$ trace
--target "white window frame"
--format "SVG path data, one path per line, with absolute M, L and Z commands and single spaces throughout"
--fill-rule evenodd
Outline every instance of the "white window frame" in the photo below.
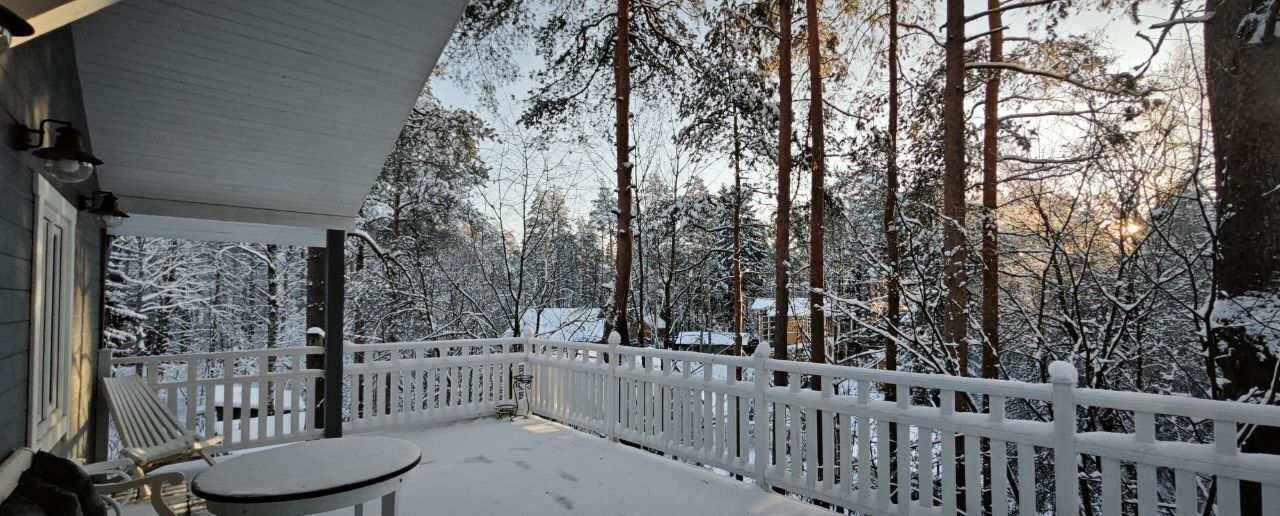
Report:
M 73 300 L 77 210 L 43 176 L 36 174 L 33 179 L 35 214 L 33 225 L 34 244 L 32 253 L 31 330 L 30 360 L 29 447 L 48 451 L 68 434 L 70 370 L 72 356 Z M 61 229 L 60 234 L 49 233 L 50 228 Z

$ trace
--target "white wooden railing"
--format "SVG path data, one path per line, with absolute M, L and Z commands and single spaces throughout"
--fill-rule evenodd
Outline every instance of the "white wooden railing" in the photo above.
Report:
M 344 430 L 354 431 L 415 423 L 461 420 L 494 414 L 496 405 L 511 402 L 510 374 L 524 363 L 525 355 L 512 349 L 522 345 L 521 339 L 487 339 L 378 344 L 348 344 L 345 350 L 348 357 L 344 370 Z
M 101 374 L 123 375 L 132 374 L 141 375 L 173 414 L 189 428 L 207 436 L 222 435 L 226 440 L 214 451 L 224 451 L 318 438 L 322 430 L 312 428 L 310 417 L 314 414 L 318 380 L 324 375 L 321 369 L 306 369 L 306 356 L 324 353 L 321 347 L 283 348 L 202 353 L 124 357 L 112 357 L 110 349 L 102 351 L 98 364 L 109 364 L 110 369 Z
M 1212 498 L 1219 516 L 1240 514 L 1240 479 L 1262 483 L 1263 514 L 1280 514 L 1280 456 L 1240 453 L 1236 435 L 1251 425 L 1280 426 L 1280 408 L 1184 398 L 1075 388 L 1077 372 L 1067 363 L 1052 364 L 1050 385 L 909 373 L 774 360 L 763 345 L 753 358 L 531 339 L 528 358 L 535 380 L 533 407 L 537 413 L 684 459 L 754 479 L 760 484 L 869 514 L 984 514 L 981 486 L 997 493 L 990 514 L 1075 514 L 1083 501 L 1104 514 L 1154 514 L 1200 515 Z M 1091 407 L 1115 410 L 1133 422 L 1134 433 L 1077 432 L 1077 411 Z M 1208 443 L 1157 441 L 1157 419 L 1190 418 L 1212 428 Z M 958 411 L 956 393 L 962 401 L 988 398 L 990 410 L 984 413 Z M 990 475 L 991 486 L 983 486 L 983 455 L 1004 474 Z M 1013 419 L 1007 414 L 1041 412 L 1047 420 Z M 787 375 L 790 387 L 769 386 L 774 372 Z M 884 401 L 882 394 L 888 385 L 896 386 L 897 401 Z M 821 391 L 801 390 L 802 382 L 820 382 Z M 765 381 L 738 381 L 735 369 L 746 377 Z M 1010 410 L 1018 403 L 1030 410 Z
M 1051 365 L 1049 384 L 988 380 L 774 360 L 763 345 L 753 357 L 743 357 L 526 338 L 347 345 L 344 376 L 343 429 L 352 432 L 409 424 L 468 419 L 493 414 L 496 405 L 512 402 L 511 374 L 530 373 L 535 377 L 529 400 L 534 413 L 618 440 L 753 480 L 757 484 L 867 514 L 1073 514 L 1084 504 L 1095 514 L 1237 515 L 1240 507 L 1240 480 L 1262 483 L 1263 514 L 1280 516 L 1280 457 L 1240 452 L 1236 436 L 1255 425 L 1280 427 L 1280 408 L 1177 397 L 1076 388 L 1075 369 L 1063 362 Z M 117 365 L 163 371 L 166 363 L 189 372 L 181 380 L 152 382 L 159 392 L 179 392 L 169 405 L 189 403 L 183 394 L 218 385 L 266 381 L 302 382 L 304 407 L 320 371 L 299 369 L 260 374 L 250 367 L 244 376 L 220 377 L 225 368 L 208 367 L 217 378 L 200 379 L 201 362 L 232 359 L 236 364 L 266 360 L 261 351 L 212 354 L 113 360 Z M 1084 410 L 1111 410 L 1128 432 L 1080 432 L 1076 414 Z M 285 429 L 284 440 L 315 438 L 319 431 Z M 1201 437 L 1169 431 L 1175 421 L 1204 431 Z M 771 385 L 775 373 L 790 379 L 787 388 Z M 990 508 L 983 508 L 983 490 L 997 494 Z M 890 386 L 899 394 L 895 402 L 883 399 Z M 293 348 L 287 352 L 317 353 L 319 348 Z M 984 476 L 984 460 L 998 473 Z M 238 442 L 263 442 L 243 434 Z M 801 387 L 819 383 L 820 391 Z

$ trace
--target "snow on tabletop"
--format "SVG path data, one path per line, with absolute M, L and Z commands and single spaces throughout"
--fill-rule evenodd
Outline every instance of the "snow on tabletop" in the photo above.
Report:
M 195 478 L 192 483 L 193 492 L 240 498 L 267 497 L 318 491 L 335 488 L 390 474 L 410 466 L 420 457 L 420 449 L 413 444 L 404 440 L 373 436 L 353 436 L 337 439 L 324 439 L 293 444 L 251 454 L 218 463 Z
M 719 476 L 707 470 L 628 447 L 544 420 L 535 418 L 513 422 L 485 419 L 443 427 L 386 431 L 378 434 L 410 440 L 423 449 L 423 462 L 409 474 L 398 496 L 401 514 L 518 514 L 522 516 L 576 515 L 598 515 L 667 516 L 688 514 L 727 515 L 812 515 L 829 514 L 813 506 L 766 492 L 753 484 Z M 351 508 L 327 514 L 349 516 Z

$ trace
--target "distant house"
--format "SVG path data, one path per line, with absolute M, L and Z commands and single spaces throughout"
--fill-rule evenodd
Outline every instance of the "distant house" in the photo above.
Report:
M 787 312 L 788 322 L 785 330 L 788 347 L 796 351 L 807 350 L 810 339 L 810 305 L 808 299 L 796 297 L 789 300 Z M 775 298 L 755 298 L 749 309 L 749 318 L 760 341 L 772 342 L 776 327 L 774 319 L 777 304 Z M 848 318 L 827 308 L 827 319 L 825 325 L 828 342 L 839 342 L 840 333 L 850 328 Z
M 734 343 L 734 336 L 733 332 L 715 331 L 688 331 L 677 333 L 671 342 L 671 349 L 694 351 L 718 354 L 731 354 Z M 745 350 L 748 354 L 754 350 L 754 342 L 748 334 L 744 333 L 741 338 Z

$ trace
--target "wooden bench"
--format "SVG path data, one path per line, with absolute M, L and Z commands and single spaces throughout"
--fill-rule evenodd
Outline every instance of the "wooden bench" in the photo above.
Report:
M 133 461 L 139 474 L 169 463 L 184 461 L 198 456 L 212 466 L 215 462 L 208 453 L 209 448 L 222 442 L 222 436 L 206 438 L 194 431 L 187 429 L 164 405 L 156 396 L 152 389 L 138 376 L 102 377 L 103 392 L 106 397 L 111 417 L 123 446 L 122 455 Z

